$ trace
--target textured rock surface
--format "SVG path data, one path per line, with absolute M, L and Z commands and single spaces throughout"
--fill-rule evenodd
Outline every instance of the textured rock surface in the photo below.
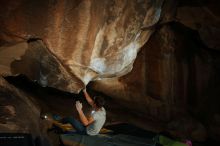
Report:
M 22 42 L 6 47 L 1 47 L 0 50 L 0 61 L 1 63 L 0 68 L 1 74 L 5 76 L 9 75 L 13 75 L 22 74 L 28 76 L 32 81 L 36 81 L 41 85 L 44 87 L 48 86 L 58 88 L 62 90 L 72 92 L 75 88 L 75 92 L 76 91 L 84 86 L 83 84 L 79 84 L 80 82 L 81 81 L 72 74 L 69 74 L 69 73 L 65 68 L 58 60 L 55 56 L 51 55 L 50 51 L 48 49 L 41 40 L 36 40 L 34 41 L 26 42 Z
M 135 62 L 132 72 L 122 77 L 107 80 L 95 81 L 91 86 L 95 89 L 115 98 L 118 103 L 124 107 L 147 119 L 153 119 L 162 122 L 169 123 L 167 128 L 176 135 L 183 137 L 190 137 L 195 140 L 201 141 L 207 137 L 207 123 L 205 127 L 198 121 L 194 119 L 193 121 L 189 115 L 189 111 L 204 121 L 208 121 L 208 115 L 220 112 L 217 103 L 219 104 L 219 100 L 217 96 L 219 95 L 218 89 L 213 89 L 213 87 L 219 87 L 220 78 L 218 77 L 219 71 L 218 64 L 220 53 L 216 52 L 214 53 L 203 45 L 197 33 L 181 24 L 179 23 L 173 22 L 162 26 L 156 31 L 145 46 L 144 46 Z M 170 129 L 169 125 L 176 125 L 176 127 Z M 186 128 L 180 128 L 182 123 Z M 207 111 L 208 104 L 211 108 Z M 185 122 L 180 120 L 185 117 Z
M 149 29 L 157 23 L 160 17 L 163 0 L 158 0 L 154 1 L 148 0 L 143 0 L 133 1 L 128 0 L 118 1 L 101 1 L 103 0 L 93 1 L 88 0 L 80 1 L 74 1 L 70 0 L 62 1 L 47 1 L 43 0 L 33 1 L 18 0 L 20 1 L 1 1 L 1 5 L 5 6 L 1 9 L 0 18 L 1 21 L 0 26 L 1 31 L 0 38 L 2 44 L 11 43 L 24 39 L 35 38 L 41 38 L 46 44 L 52 55 L 55 56 L 58 62 L 62 63 L 67 73 L 74 77 L 72 79 L 77 85 L 72 90 L 66 89 L 71 92 L 79 92 L 77 91 L 85 86 L 89 81 L 105 77 L 121 76 L 127 73 L 132 69 L 132 65 L 141 46 L 147 41 L 153 30 L 153 28 Z M 56 87 L 63 89 L 60 85 Z
M 7 46 L 1 46 L 0 49 L 0 74 L 5 76 L 13 74 L 11 72 L 11 63 L 16 60 L 20 60 L 22 55 L 23 55 L 28 48 L 28 44 L 26 43 L 18 43 L 13 45 Z

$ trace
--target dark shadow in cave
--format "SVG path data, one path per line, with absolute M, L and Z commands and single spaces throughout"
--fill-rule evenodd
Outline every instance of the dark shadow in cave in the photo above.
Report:
M 80 96 L 80 97 L 83 96 L 79 94 L 75 94 L 59 90 L 55 88 L 49 87 L 44 87 L 40 86 L 37 82 L 34 82 L 30 80 L 24 75 L 20 74 L 22 75 L 15 76 L 11 76 L 3 77 L 11 84 L 12 84 L 18 88 L 23 90 L 29 93 L 35 94 L 35 95 L 39 94 L 39 91 L 49 94 L 54 95 L 62 95 L 62 97 L 67 98 L 74 98 L 72 97 L 76 98 Z
M 201 93 L 200 95 L 198 94 L 196 82 L 199 70 L 196 68 L 198 63 L 198 60 L 194 59 L 197 57 L 203 66 L 204 66 L 212 68 L 213 72 L 208 82 L 210 84 L 204 88 L 202 95 L 206 98 L 205 96 L 211 96 L 213 101 L 214 99 L 218 104 L 219 102 L 219 98 L 216 98 L 220 95 L 216 91 L 219 87 L 220 80 L 219 75 L 220 71 L 219 62 L 220 53 L 219 50 L 216 50 L 208 47 L 202 40 L 198 32 L 198 31 L 192 29 L 178 22 L 171 22 L 170 25 L 178 37 L 182 38 L 182 40 L 185 40 L 186 44 L 180 44 L 183 42 L 178 42 L 181 49 L 182 46 L 182 50 L 176 50 L 175 54 L 176 54 L 177 58 L 175 58 L 179 61 L 184 60 L 188 65 L 188 97 L 187 95 L 188 100 L 187 100 L 189 107 L 193 108 L 201 106 L 202 105 L 198 105 L 199 101 L 201 101 Z M 212 109 L 212 113 L 218 111 L 219 113 L 219 109 L 217 105 L 211 107 L 217 107 L 216 109 Z M 207 102 L 209 103 L 210 99 L 204 99 L 204 107 L 207 106 Z M 210 109 L 206 111 L 211 111 L 211 109 Z M 191 112 L 192 114 L 192 108 L 191 110 L 190 108 Z M 188 38 L 184 37 L 187 36 Z
M 61 110 L 61 112 L 71 113 L 73 111 L 69 112 L 64 111 L 65 108 L 69 106 L 73 105 L 74 100 L 82 100 L 83 96 L 83 94 L 81 91 L 79 94 L 75 94 L 67 92 L 62 91 L 51 87 L 41 87 L 37 82 L 33 82 L 30 80 L 24 75 L 19 75 L 17 76 L 11 76 L 3 77 L 11 84 L 12 84 L 26 93 L 36 97 L 36 98 L 41 97 L 42 100 L 47 102 L 47 106 L 51 106 L 48 108 L 54 108 L 52 103 L 54 103 L 59 102 L 57 103 L 62 104 L 62 100 L 65 100 L 65 104 L 69 101 L 70 105 L 65 105 L 64 108 L 63 109 L 59 109 L 59 108 L 56 110 Z M 114 131 L 114 134 L 124 134 L 146 138 L 153 138 L 157 133 L 152 132 L 144 130 L 135 126 L 131 124 L 126 123 L 123 123 L 119 124 L 108 125 L 105 127 Z M 202 143 L 193 143 L 199 146 L 204 146 L 206 145 L 211 143 L 217 143 L 211 140 L 207 140 L 206 142 Z M 97 93 L 94 91 L 90 91 L 93 95 Z M 53 98 L 53 102 L 49 102 L 52 100 Z M 54 111 L 55 113 L 58 111 Z
M 41 112 L 46 113 L 48 112 L 54 114 L 60 114 L 65 116 L 70 115 L 72 114 L 74 110 L 69 108 L 74 107 L 74 104 L 76 100 L 84 101 L 83 100 L 83 93 L 75 94 L 59 90 L 55 88 L 49 87 L 44 87 L 40 86 L 37 82 L 34 82 L 29 79 L 24 75 L 19 75 L 17 76 L 10 76 L 4 77 L 8 82 L 24 92 L 31 97 L 33 97 L 38 103 L 41 109 Z
M 198 7 L 204 6 L 208 4 L 209 2 L 209 0 L 192 0 L 194 1 L 190 0 L 179 0 L 179 6 L 181 7 L 185 6 Z
M 72 106 L 74 110 L 74 101 L 79 100 L 84 101 L 83 93 L 81 91 L 79 94 L 75 94 L 59 90 L 55 88 L 49 87 L 44 87 L 40 86 L 37 82 L 34 82 L 29 79 L 24 75 L 19 75 L 17 76 L 10 76 L 4 77 L 9 83 L 15 86 L 19 89 L 20 89 L 29 95 L 30 95 L 36 99 L 39 99 L 39 104 L 45 104 L 45 106 L 49 106 L 48 107 L 47 111 L 58 114 L 64 114 L 64 116 L 72 114 L 73 110 L 65 110 Z M 144 130 L 138 127 L 131 124 L 125 123 L 122 123 L 118 124 L 107 124 L 105 127 L 114 131 L 114 134 L 124 134 L 141 137 L 146 137 L 151 138 L 155 136 L 157 134 L 152 132 Z M 111 102 L 111 98 L 107 96 L 102 93 L 97 92 L 90 89 L 90 85 L 88 85 L 88 89 L 91 94 L 92 97 L 97 94 L 102 96 L 106 98 L 108 98 L 107 102 Z M 111 109 L 108 104 L 106 106 L 107 109 Z M 62 108 L 56 106 L 60 104 Z M 61 113 L 58 112 L 60 111 Z

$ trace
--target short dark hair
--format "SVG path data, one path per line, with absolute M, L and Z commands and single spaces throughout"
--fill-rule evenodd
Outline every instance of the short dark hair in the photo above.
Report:
M 104 98 L 100 96 L 95 96 L 94 98 L 94 102 L 98 108 L 100 108 L 104 106 L 105 102 Z

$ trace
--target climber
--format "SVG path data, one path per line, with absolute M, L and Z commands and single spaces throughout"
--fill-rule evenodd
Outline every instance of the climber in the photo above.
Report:
M 90 117 L 86 117 L 82 109 L 82 107 L 83 107 L 81 102 L 78 101 L 77 100 L 75 105 L 79 115 L 80 121 L 77 120 L 73 117 L 68 117 L 63 119 L 62 122 L 63 123 L 69 123 L 76 129 L 76 133 L 83 134 L 93 135 L 97 135 L 103 126 L 105 122 L 106 118 L 106 112 L 103 106 L 104 106 L 104 98 L 98 96 L 94 97 L 94 101 L 87 92 L 85 88 L 83 91 L 85 97 L 87 101 L 92 107 L 93 109 L 91 113 Z

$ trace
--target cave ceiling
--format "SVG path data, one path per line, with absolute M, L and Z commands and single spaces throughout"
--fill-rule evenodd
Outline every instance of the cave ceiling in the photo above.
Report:
M 26 74 L 32 81 L 37 81 L 44 86 L 48 86 L 53 87 L 67 91 L 76 93 L 87 85 L 90 81 L 122 76 L 126 74 L 132 70 L 132 66 L 139 50 L 147 41 L 154 30 L 154 27 L 160 19 L 163 4 L 163 0 L 144 0 L 132 1 L 128 0 L 116 1 L 101 1 L 103 0 L 93 1 L 88 0 L 80 1 L 74 1 L 70 0 L 62 1 L 48 1 L 42 0 L 34 1 L 19 0 L 17 1 L 0 1 L 5 6 L 1 9 L 0 17 L 1 21 L 0 25 L 1 61 L 1 74 L 6 75 Z

